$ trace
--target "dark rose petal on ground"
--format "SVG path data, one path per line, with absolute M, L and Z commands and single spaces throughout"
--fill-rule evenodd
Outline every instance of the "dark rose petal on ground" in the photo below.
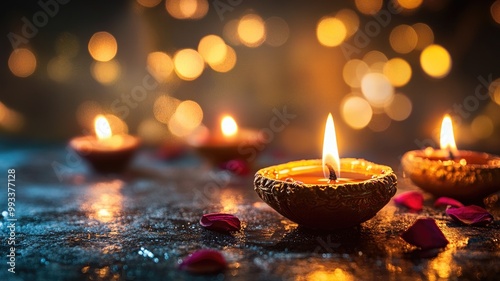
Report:
M 444 247 L 449 243 L 448 241 L 437 225 L 434 219 L 430 218 L 420 218 L 409 228 L 404 232 L 401 236 L 405 241 L 422 249 L 427 249 L 440 248 Z
M 416 191 L 409 191 L 400 194 L 394 198 L 395 203 L 399 205 L 405 206 L 413 210 L 418 211 L 422 209 L 423 201 L 423 196 L 420 192 Z
M 446 197 L 440 197 L 435 201 L 434 206 L 437 207 L 445 207 L 449 206 L 456 207 L 463 207 L 464 205 L 460 202 L 452 198 Z
M 226 260 L 221 253 L 215 250 L 203 249 L 204 250 L 199 250 L 192 253 L 184 259 L 179 266 L 179 269 L 187 271 L 191 273 L 200 274 L 211 274 L 220 272 L 224 270 L 227 266 Z
M 450 208 L 446 210 L 446 213 L 454 220 L 462 223 L 468 225 L 484 225 L 489 223 L 494 220 L 493 216 L 486 210 L 478 206 L 474 205 L 462 207 L 456 208 Z
M 208 229 L 223 232 L 236 231 L 240 230 L 241 226 L 240 220 L 235 216 L 231 214 L 217 213 L 213 213 L 209 214 L 204 214 L 200 220 L 200 224 L 204 227 Z
M 231 172 L 237 175 L 242 175 L 240 176 L 248 175 L 250 172 L 250 167 L 248 162 L 244 160 L 238 159 L 234 159 L 236 160 L 231 160 L 222 164 L 220 168 Z

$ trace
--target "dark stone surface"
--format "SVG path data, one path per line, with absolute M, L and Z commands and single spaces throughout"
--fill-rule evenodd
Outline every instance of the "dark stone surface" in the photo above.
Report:
M 324 233 L 308 231 L 281 216 L 262 202 L 253 190 L 252 176 L 239 177 L 201 165 L 194 157 L 188 157 L 172 162 L 157 160 L 151 152 L 141 151 L 130 170 L 119 176 L 94 175 L 63 148 L 42 149 L 18 149 L 0 152 L 0 169 L 1 176 L 0 211 L 7 211 L 7 168 L 16 168 L 16 274 L 8 273 L 7 256 L 9 252 L 7 218 L 1 218 L 1 263 L 0 280 L 341 280 L 498 280 L 500 273 L 500 205 L 497 195 L 490 197 L 486 208 L 494 215 L 495 221 L 487 227 L 471 227 L 459 225 L 446 216 L 444 211 L 432 207 L 434 199 L 426 194 L 425 208 L 420 213 L 413 213 L 390 202 L 372 219 L 354 228 Z M 402 240 L 399 235 L 421 216 L 433 217 L 451 244 L 441 250 L 422 252 Z M 176 269 L 180 259 L 200 248 L 220 249 L 230 265 L 224 273 L 208 276 L 194 276 Z M 242 220 L 242 231 L 230 234 L 222 234 L 204 229 L 197 223 L 203 213 L 221 211 L 235 214 Z M 398 193 L 416 188 L 399 175 Z M 60 178 L 52 167 L 58 168 Z

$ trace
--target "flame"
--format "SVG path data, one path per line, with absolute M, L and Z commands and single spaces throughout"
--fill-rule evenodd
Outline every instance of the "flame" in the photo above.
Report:
M 449 150 L 451 153 L 455 153 L 457 150 L 453 131 L 453 127 L 451 117 L 447 114 L 446 114 L 443 119 L 441 127 L 440 141 L 440 145 L 441 149 L 445 150 Z
M 111 128 L 109 123 L 107 119 L 102 115 L 97 115 L 94 122 L 95 132 L 98 139 L 101 140 L 107 139 L 111 138 L 112 134 Z
M 236 122 L 231 116 L 227 115 L 223 117 L 221 121 L 221 126 L 222 134 L 226 137 L 232 137 L 236 135 L 238 131 L 238 126 Z
M 334 123 L 332 115 L 330 113 L 327 119 L 324 136 L 323 149 L 322 161 L 323 173 L 325 178 L 329 178 L 329 174 L 330 174 L 329 170 L 326 165 L 328 164 L 335 169 L 335 175 L 340 179 L 340 160 L 339 156 L 336 136 Z

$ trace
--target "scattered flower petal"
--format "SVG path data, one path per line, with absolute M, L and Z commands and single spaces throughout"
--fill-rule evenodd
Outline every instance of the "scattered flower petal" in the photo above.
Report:
M 446 197 L 440 197 L 435 201 L 434 206 L 437 207 L 445 207 L 450 206 L 458 208 L 459 207 L 463 207 L 464 205 L 460 202 L 459 201 L 452 198 Z
M 200 274 L 211 274 L 220 272 L 224 270 L 227 266 L 226 260 L 221 253 L 215 250 L 207 249 L 202 249 L 204 250 L 199 250 L 192 253 L 184 259 L 179 266 L 179 269 L 187 271 L 191 273 Z
M 394 200 L 396 204 L 405 206 L 411 209 L 416 211 L 420 211 L 422 209 L 423 201 L 423 196 L 420 192 L 416 191 L 410 191 L 399 194 L 398 196 L 394 197 Z
M 449 243 L 448 241 L 437 225 L 434 219 L 430 218 L 420 218 L 409 228 L 404 232 L 401 236 L 405 241 L 422 249 L 426 249 L 439 248 L 445 247 Z
M 234 159 L 221 164 L 221 169 L 223 169 L 231 172 L 237 175 L 243 175 L 241 176 L 247 175 L 250 173 L 250 169 L 249 164 L 245 160 L 239 159 Z
M 218 213 L 213 213 L 209 214 L 204 214 L 200 220 L 200 224 L 204 227 L 208 229 L 223 232 L 236 231 L 240 230 L 241 226 L 240 220 L 235 216 L 230 214 Z
M 456 208 L 450 208 L 446 210 L 446 213 L 454 220 L 462 223 L 468 225 L 484 225 L 489 223 L 494 220 L 492 215 L 486 210 L 478 206 L 474 205 L 462 207 Z

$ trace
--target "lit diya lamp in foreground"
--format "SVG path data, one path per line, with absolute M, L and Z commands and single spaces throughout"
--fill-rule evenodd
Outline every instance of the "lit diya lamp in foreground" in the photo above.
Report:
M 264 140 L 261 133 L 256 130 L 239 128 L 235 120 L 230 115 L 225 115 L 221 120 L 220 125 L 220 129 L 213 132 L 204 131 L 204 134 L 198 134 L 189 140 L 190 145 L 201 155 L 210 161 L 212 164 L 217 165 L 224 163 L 228 161 L 238 159 L 250 162 L 254 160 L 258 152 L 261 151 L 264 146 Z
M 446 115 L 443 120 L 441 128 L 440 141 L 440 145 L 441 149 L 436 150 L 428 147 L 424 150 L 409 151 L 402 156 L 402 163 L 405 174 L 418 186 L 422 189 L 438 197 L 443 196 L 451 197 L 466 202 L 476 201 L 480 200 L 488 195 L 500 190 L 500 157 L 495 155 L 479 152 L 460 150 L 457 149 L 455 142 L 452 123 L 450 116 Z
M 372 218 L 383 207 L 387 204 L 396 192 L 397 178 L 390 167 L 373 163 L 362 159 L 347 158 L 339 159 L 333 119 L 330 113 L 327 120 L 324 139 L 322 159 L 296 161 L 269 167 L 257 171 L 254 181 L 255 190 L 261 199 L 285 217 L 301 225 L 309 228 L 326 230 L 352 227 Z
M 80 156 L 87 160 L 90 165 L 98 172 L 107 173 L 120 172 L 127 166 L 135 152 L 139 146 L 139 142 L 138 138 L 125 134 L 119 134 L 113 135 L 108 121 L 103 115 L 99 115 L 95 118 L 94 125 L 96 135 L 76 137 L 71 140 L 69 144 Z

